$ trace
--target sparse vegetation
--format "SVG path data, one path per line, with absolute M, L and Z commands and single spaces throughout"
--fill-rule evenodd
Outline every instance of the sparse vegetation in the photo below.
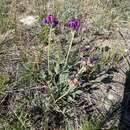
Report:
M 11 0 L 1 0 L 0 3 L 0 130 L 107 130 L 118 130 L 119 115 L 117 118 L 116 116 L 118 112 L 118 106 L 112 106 L 121 100 L 119 99 L 110 99 L 113 97 L 108 96 L 112 85 L 116 85 L 117 82 L 121 84 L 120 79 L 114 80 L 114 79 L 120 71 L 122 65 L 125 61 L 124 58 L 127 54 L 126 48 L 128 48 L 127 43 L 127 34 L 121 31 L 124 29 L 128 29 L 129 14 L 130 12 L 129 7 L 130 3 L 129 0 L 64 0 L 54 0 L 50 1 L 44 0 L 25 0 L 21 1 Z M 120 94 L 115 94 L 112 96 L 119 95 Z

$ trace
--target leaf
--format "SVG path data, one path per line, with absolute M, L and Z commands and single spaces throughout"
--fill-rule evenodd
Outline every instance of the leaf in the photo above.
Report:
M 60 70 L 60 64 L 59 66 L 58 62 L 54 68 L 55 73 L 58 74 Z
M 76 102 L 70 95 L 68 98 L 68 102 Z
M 83 93 L 83 91 L 81 90 L 77 90 L 75 93 L 79 95 Z
M 60 76 L 60 83 L 64 83 L 67 82 L 69 74 L 67 73 L 61 73 Z

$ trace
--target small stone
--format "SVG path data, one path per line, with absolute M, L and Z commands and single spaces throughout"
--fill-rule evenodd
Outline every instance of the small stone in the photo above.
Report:
M 19 19 L 19 21 L 24 25 L 30 27 L 34 27 L 38 21 L 36 16 L 26 16 Z
M 109 94 L 108 97 L 109 100 L 114 100 L 114 96 L 111 94 Z

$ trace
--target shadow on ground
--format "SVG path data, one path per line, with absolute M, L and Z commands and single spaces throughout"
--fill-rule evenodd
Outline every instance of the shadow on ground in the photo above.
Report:
M 121 106 L 121 115 L 120 122 L 119 126 L 120 130 L 130 130 L 130 70 L 126 72 L 126 78 L 124 92 L 123 100 Z

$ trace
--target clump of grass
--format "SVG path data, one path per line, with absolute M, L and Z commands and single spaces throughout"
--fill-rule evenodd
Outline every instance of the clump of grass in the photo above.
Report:
M 84 126 L 80 129 L 83 130 L 101 130 L 101 127 L 99 122 L 97 121 L 87 121 L 82 125 Z
M 9 80 L 9 77 L 5 75 L 0 75 L 0 92 L 1 92 L 6 88 L 5 85 Z
M 0 33 L 4 33 L 8 30 L 9 24 L 8 11 L 7 12 L 6 2 L 3 0 L 1 0 L 0 3 Z
M 82 127 L 81 130 L 102 130 L 102 122 L 97 120 L 89 120 L 91 121 L 86 121 L 84 122 Z M 106 130 L 119 130 L 119 129 L 115 127 L 112 127 L 108 129 Z

